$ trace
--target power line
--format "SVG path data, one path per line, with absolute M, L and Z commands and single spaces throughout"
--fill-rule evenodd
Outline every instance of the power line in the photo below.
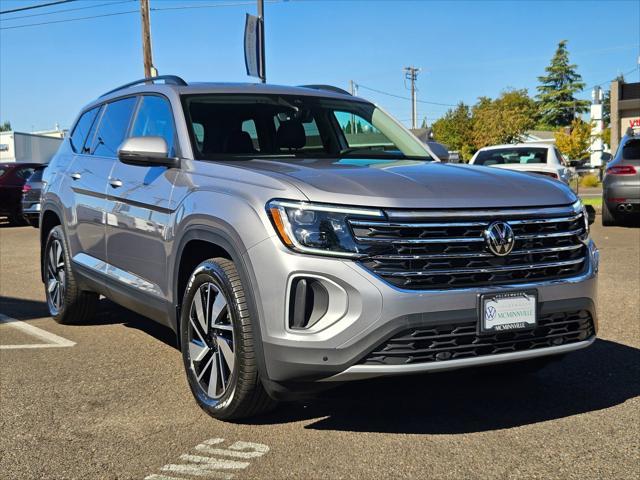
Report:
M 0 11 L 0 15 L 4 14 L 11 13 L 28 10 L 40 8 L 62 4 L 73 2 L 78 0 L 59 0 L 57 1 L 24 7 L 8 10 Z
M 139 10 L 128 10 L 130 11 L 116 12 L 112 13 L 65 19 L 42 22 L 32 23 L 5 27 L 1 27 L 0 30 L 16 29 L 62 23 L 99 18 L 122 15 L 135 13 L 139 13 Z M 149 9 L 152 11 L 181 10 L 189 9 L 208 8 L 226 7 L 239 6 L 254 5 L 254 1 L 246 1 L 244 2 L 211 4 L 203 5 L 191 5 L 172 7 L 157 7 Z M 272 0 L 267 3 L 276 3 L 281 0 Z
M 604 85 L 613 82 L 617 77 L 616 78 L 602 82 L 598 84 L 595 84 L 584 90 L 589 90 L 599 86 L 603 86 Z M 623 77 L 631 74 L 637 71 L 640 67 L 634 67 L 634 68 L 630 70 L 627 72 L 621 74 Z
M 358 83 L 358 87 L 381 94 L 405 100 L 411 100 L 411 98 L 387 92 L 369 87 Z M 417 100 L 418 103 L 443 106 L 450 107 L 455 107 L 458 105 L 444 103 L 434 102 L 422 100 Z
M 118 1 L 114 1 L 105 3 L 91 5 L 82 7 L 78 7 L 48 12 L 25 15 L 3 19 L 2 21 L 14 20 L 33 17 L 40 16 L 52 15 L 74 11 L 96 8 L 104 6 L 119 5 L 119 4 L 128 3 L 136 1 L 137 0 L 122 0 Z

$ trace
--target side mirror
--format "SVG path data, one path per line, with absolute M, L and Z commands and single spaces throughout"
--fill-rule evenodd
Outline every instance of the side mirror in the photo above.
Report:
M 589 225 L 593 224 L 595 222 L 596 214 L 595 208 L 591 205 L 587 205 L 586 204 L 585 209 L 587 213 L 588 221 Z
M 156 136 L 146 136 L 144 137 L 131 137 L 125 140 L 120 146 L 118 150 L 118 158 L 123 163 L 131 165 L 151 167 L 154 166 L 164 166 L 170 168 L 177 167 L 181 164 L 178 158 L 168 156 L 168 146 L 164 138 Z

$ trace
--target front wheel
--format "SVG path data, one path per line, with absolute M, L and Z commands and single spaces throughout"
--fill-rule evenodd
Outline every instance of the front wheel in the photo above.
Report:
M 191 275 L 182 304 L 180 324 L 180 341 L 184 365 L 190 388 L 200 407 L 214 417 L 227 420 L 238 419 L 259 414 L 275 406 L 275 401 L 268 396 L 260 381 L 256 358 L 254 333 L 243 287 L 233 262 L 223 258 L 214 258 L 201 263 Z

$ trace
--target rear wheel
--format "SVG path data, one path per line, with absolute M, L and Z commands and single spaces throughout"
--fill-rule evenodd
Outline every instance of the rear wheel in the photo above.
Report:
M 83 323 L 92 318 L 97 306 L 98 297 L 96 293 L 79 290 L 71 265 L 70 257 L 63 231 L 61 226 L 56 226 L 49 233 L 42 258 L 45 283 L 45 290 L 48 307 L 51 315 L 56 322 L 63 324 L 74 324 Z
M 610 210 L 603 196 L 602 203 L 602 226 L 615 226 L 617 222 L 614 214 Z
M 233 262 L 223 258 L 214 258 L 201 263 L 194 271 L 189 281 L 182 304 L 180 327 L 181 348 L 187 377 L 191 390 L 200 407 L 216 418 L 230 420 L 256 415 L 275 406 L 276 402 L 267 395 L 260 381 L 256 359 L 254 333 L 243 287 Z

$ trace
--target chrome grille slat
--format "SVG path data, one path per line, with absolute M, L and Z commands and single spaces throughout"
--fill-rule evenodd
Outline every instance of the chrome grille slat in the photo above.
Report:
M 410 271 L 399 272 L 379 270 L 377 273 L 384 276 L 397 276 L 401 277 L 408 276 L 425 276 L 442 275 L 465 274 L 490 273 L 513 271 L 532 269 L 539 269 L 561 267 L 582 263 L 585 259 L 581 258 L 580 259 L 555 262 L 532 264 L 525 264 L 511 265 L 489 268 L 465 268 L 442 270 L 432 270 Z
M 374 255 L 370 257 L 374 259 L 413 260 L 444 259 L 449 258 L 453 259 L 458 258 L 492 258 L 493 254 L 486 252 L 478 252 L 474 253 L 457 254 L 405 255 Z M 583 247 L 583 245 L 569 245 L 569 246 L 545 248 L 515 250 L 509 255 L 513 256 L 559 252 L 568 251 L 574 251 Z
M 413 217 L 385 210 L 386 218 L 352 219 L 349 223 L 356 241 L 368 255 L 359 260 L 361 264 L 393 285 L 407 289 L 435 289 L 490 285 L 529 283 L 539 280 L 547 281 L 577 275 L 586 267 L 587 249 L 582 239 L 585 231 L 583 214 L 572 207 L 555 207 L 547 209 L 485 210 L 477 212 L 473 218 L 466 211 L 455 217 L 452 211 L 444 211 L 440 217 L 433 211 L 412 213 Z M 497 218 L 512 226 L 515 240 L 514 249 L 509 255 L 498 257 L 488 251 L 483 233 Z

